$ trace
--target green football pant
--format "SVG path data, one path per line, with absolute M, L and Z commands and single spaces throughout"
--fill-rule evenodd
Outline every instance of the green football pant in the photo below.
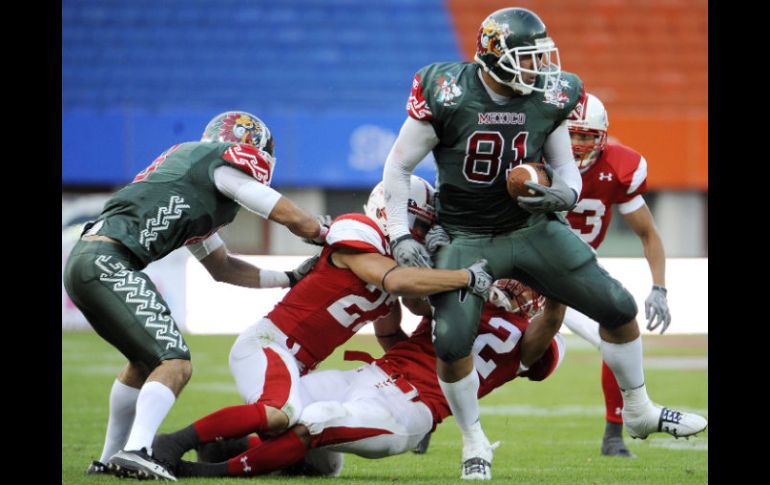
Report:
M 121 245 L 105 242 L 80 240 L 74 247 L 67 262 L 64 273 L 64 285 L 70 297 L 99 335 L 119 350 L 130 362 L 142 362 L 152 370 L 164 360 L 175 359 L 190 360 L 190 353 L 165 301 L 147 275 L 136 269 L 143 267 L 138 259 L 126 248 Z
M 521 281 L 547 297 L 580 311 L 607 328 L 615 328 L 632 320 L 637 315 L 637 306 L 631 294 L 599 265 L 594 251 L 561 220 L 551 214 L 532 216 L 529 226 L 499 235 L 484 235 L 452 234 L 451 244 L 440 249 L 437 255 L 436 268 L 455 269 L 466 267 L 483 257 L 488 260 L 493 278 L 513 278 Z M 434 311 L 434 343 L 437 356 L 448 363 L 469 355 L 478 329 L 480 314 L 484 303 L 482 299 L 464 290 L 456 290 L 435 295 L 430 298 Z

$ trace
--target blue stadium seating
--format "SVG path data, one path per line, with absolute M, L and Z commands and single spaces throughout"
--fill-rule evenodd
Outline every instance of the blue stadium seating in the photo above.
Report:
M 193 92 L 200 106 L 218 105 L 224 91 L 231 90 L 231 96 L 246 105 L 258 106 L 278 99 L 284 107 L 313 98 L 317 108 L 357 109 L 361 100 L 367 100 L 367 108 L 388 109 L 393 97 L 404 98 L 403 87 L 419 66 L 438 60 L 456 60 L 460 57 L 447 14 L 440 0 L 395 0 L 375 3 L 345 0 L 260 2 L 167 0 L 162 1 L 128 0 L 124 1 L 66 0 L 62 2 L 62 108 L 103 110 L 130 104 L 137 109 L 173 109 L 178 100 L 175 91 L 180 87 L 185 99 Z M 319 87 L 333 86 L 336 91 L 350 95 L 334 99 L 312 95 Z M 244 85 L 251 87 L 246 93 L 241 89 Z M 376 96 L 372 96 L 372 86 L 377 88 Z
M 267 119 L 279 119 L 288 113 L 317 114 L 320 124 L 326 114 L 372 115 L 393 130 L 398 129 L 414 71 L 431 62 L 459 60 L 461 56 L 443 0 L 393 0 L 374 2 L 359 0 L 283 0 L 279 1 L 191 0 L 62 0 L 62 119 L 67 123 L 83 123 L 93 143 L 99 143 L 98 117 L 176 116 L 179 121 L 192 113 L 205 119 L 229 108 L 247 109 Z M 94 183 L 92 174 L 82 174 L 78 166 L 94 166 L 96 162 L 75 157 L 98 154 L 100 150 L 68 152 L 69 143 L 63 143 L 63 179 L 64 183 Z M 131 179 L 125 153 L 105 183 L 121 183 Z M 169 144 L 169 140 L 145 141 L 157 151 Z M 63 133 L 78 135 L 78 126 L 67 126 Z M 336 143 L 347 144 L 348 132 L 340 134 Z M 136 120 L 126 119 L 122 124 L 130 130 Z

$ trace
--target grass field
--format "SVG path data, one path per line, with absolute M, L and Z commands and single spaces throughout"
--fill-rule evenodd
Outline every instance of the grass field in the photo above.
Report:
M 600 354 L 581 340 L 567 335 L 568 348 L 565 361 L 553 376 L 538 384 L 523 379 L 513 381 L 482 400 L 482 423 L 491 441 L 503 441 L 494 454 L 493 479 L 496 483 L 537 484 L 636 484 L 675 485 L 708 483 L 708 430 L 687 441 L 656 433 L 644 441 L 626 439 L 629 448 L 637 455 L 636 459 L 607 458 L 600 455 L 599 450 L 604 424 L 604 413 L 600 382 Z M 121 355 L 93 333 L 62 333 L 62 485 L 117 483 L 114 477 L 87 477 L 83 473 L 90 460 L 99 458 L 106 424 L 109 388 L 124 363 Z M 704 336 L 646 336 L 644 340 L 648 389 L 653 400 L 662 404 L 708 415 L 708 338 Z M 438 485 L 459 482 L 460 434 L 451 417 L 437 428 L 427 455 L 406 454 L 381 460 L 370 460 L 346 455 L 344 470 L 337 480 L 347 485 L 395 483 Z M 186 336 L 193 357 L 194 375 L 161 427 L 161 432 L 173 431 L 220 407 L 240 403 L 226 360 L 235 336 Z M 378 356 L 374 339 L 369 336 L 356 336 L 344 348 L 367 350 Z M 243 483 L 243 479 L 185 479 L 184 483 L 213 485 Z M 341 361 L 342 350 L 338 350 L 321 368 L 352 368 L 357 364 Z M 329 479 L 287 478 L 258 478 L 264 485 L 308 480 L 328 483 Z

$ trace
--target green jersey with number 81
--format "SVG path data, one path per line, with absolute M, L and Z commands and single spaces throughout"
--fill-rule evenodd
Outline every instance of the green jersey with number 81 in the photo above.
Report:
M 463 62 L 459 63 L 434 63 L 419 70 L 415 76 L 407 106 L 408 115 L 417 120 L 430 122 L 440 140 L 433 150 L 438 172 L 438 221 L 451 232 L 484 233 L 494 234 L 508 232 L 524 225 L 530 214 L 509 197 L 506 186 L 506 174 L 510 168 L 521 163 L 541 161 L 546 137 L 559 126 L 575 107 L 583 91 L 583 83 L 577 75 L 562 71 L 560 82 L 543 92 L 537 92 L 524 96 L 515 95 L 503 104 L 498 104 L 490 98 L 479 76 L 480 67 L 476 63 Z

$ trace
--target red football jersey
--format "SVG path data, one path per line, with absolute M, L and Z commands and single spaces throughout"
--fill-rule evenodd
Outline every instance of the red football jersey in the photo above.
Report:
M 390 257 L 390 249 L 385 237 L 374 221 L 362 214 L 346 214 L 335 219 L 328 232 L 325 246 L 318 261 L 309 274 L 297 283 L 274 308 L 267 317 L 289 337 L 288 345 L 298 360 L 304 364 L 304 371 L 312 369 L 348 339 L 365 324 L 387 314 L 391 311 L 396 298 L 361 280 L 351 270 L 334 267 L 330 255 L 340 248 L 351 248 L 364 252 L 378 253 Z
M 641 197 L 635 199 L 646 191 L 647 163 L 643 156 L 634 150 L 621 144 L 608 143 L 596 163 L 582 175 L 583 186 L 579 202 L 567 216 L 573 231 L 594 248 L 598 248 L 605 236 L 612 217 L 612 205 L 631 202 L 628 212 L 638 209 L 642 203 Z
M 475 367 L 480 377 L 479 399 L 496 388 L 515 378 L 519 367 L 519 342 L 529 323 L 525 318 L 487 303 L 482 311 L 478 333 L 473 345 L 472 353 Z M 429 407 L 437 424 L 452 413 L 439 385 L 436 370 L 436 358 L 431 336 L 432 331 L 430 318 L 424 318 L 408 340 L 400 342 L 394 346 L 380 358 L 375 361 L 388 372 L 396 372 L 408 380 L 419 392 L 418 399 Z M 530 380 L 542 380 L 552 373 L 558 362 L 558 347 L 553 341 L 551 347 L 538 362 L 532 366 L 526 375 Z

